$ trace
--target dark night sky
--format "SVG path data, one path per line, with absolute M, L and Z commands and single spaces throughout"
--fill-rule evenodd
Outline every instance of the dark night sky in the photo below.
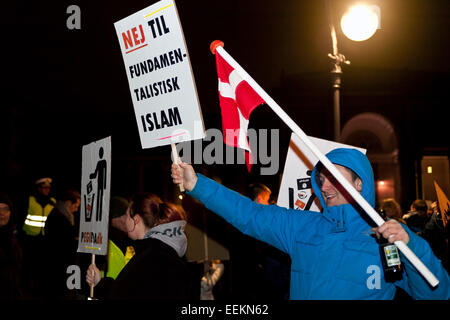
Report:
M 156 2 L 152 1 L 7 1 L 3 6 L 1 23 L 4 31 L 2 48 L 3 66 L 2 104 L 0 138 L 2 150 L 1 175 L 4 184 L 12 180 L 29 184 L 36 174 L 52 174 L 60 186 L 78 186 L 80 179 L 82 145 L 109 135 L 113 136 L 113 163 L 117 163 L 115 189 L 137 190 L 136 168 L 125 159 L 153 159 L 156 169 L 161 162 L 169 162 L 170 147 L 141 150 L 125 71 L 113 23 Z M 286 103 L 288 112 L 308 134 L 331 139 L 330 116 L 332 104 L 328 74 L 331 66 L 327 53 L 332 50 L 324 2 L 316 0 L 263 1 L 251 0 L 208 1 L 200 0 L 178 0 L 177 5 L 191 59 L 206 128 L 221 128 L 217 91 L 217 78 L 214 59 L 209 50 L 209 43 L 217 38 L 225 41 L 225 48 L 279 104 Z M 424 101 L 406 117 L 401 110 L 393 111 L 393 122 L 415 121 L 402 132 L 418 131 L 417 136 L 428 138 L 432 129 L 439 138 L 436 147 L 448 148 L 448 131 L 444 129 L 448 121 L 440 114 L 447 106 L 450 65 L 449 52 L 450 2 L 446 0 L 380 0 L 372 2 L 381 8 L 381 29 L 368 41 L 357 43 L 345 38 L 338 28 L 339 49 L 353 63 L 344 70 L 344 108 L 346 92 L 364 90 L 364 99 L 371 100 L 370 92 L 397 91 L 396 102 L 418 96 Z M 289 131 L 266 108 L 257 111 L 250 121 L 250 126 L 280 128 L 282 138 L 288 139 Z M 66 26 L 66 7 L 75 3 L 81 7 L 81 30 L 68 30 Z M 299 97 L 309 97 L 310 101 L 302 101 L 288 96 L 283 80 L 299 77 L 304 80 L 298 85 Z M 154 182 L 143 185 L 157 192 L 168 173 L 157 169 L 145 176 Z M 336 16 L 352 1 L 339 0 L 332 2 Z M 343 121 L 354 115 L 357 105 L 350 105 L 343 113 Z M 245 174 L 245 166 L 234 167 L 236 174 Z M 268 182 L 277 189 L 277 178 L 272 176 Z M 436 130 L 431 127 L 432 122 L 443 126 Z M 421 147 L 436 146 L 422 141 Z M 432 98 L 434 103 L 427 105 L 427 100 Z M 286 147 L 287 139 L 280 144 Z

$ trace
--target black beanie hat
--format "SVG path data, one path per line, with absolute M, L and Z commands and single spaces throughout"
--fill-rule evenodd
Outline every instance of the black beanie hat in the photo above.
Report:
M 12 203 L 10 198 L 6 193 L 2 192 L 0 192 L 0 203 L 4 203 L 8 205 L 11 211 L 12 211 L 13 207 L 12 209 Z
M 122 197 L 116 196 L 115 196 L 111 198 L 110 203 L 110 214 L 109 218 L 112 219 L 118 217 L 120 217 L 125 214 L 127 209 L 129 206 L 129 201 Z

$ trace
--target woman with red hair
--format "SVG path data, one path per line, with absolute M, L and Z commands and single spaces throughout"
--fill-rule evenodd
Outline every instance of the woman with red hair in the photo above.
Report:
M 158 300 L 175 299 L 189 299 L 193 297 L 193 291 L 188 266 L 182 258 L 186 252 L 187 240 L 184 230 L 186 223 L 182 212 L 174 205 L 163 202 L 159 197 L 151 193 L 144 193 L 136 196 L 127 211 L 125 223 L 128 235 L 131 239 L 135 240 L 134 246 L 136 253 L 115 279 L 109 278 L 101 279 L 100 272 L 94 264 L 88 268 L 86 279 L 89 285 L 96 285 L 96 297 L 103 297 L 107 299 L 154 299 Z

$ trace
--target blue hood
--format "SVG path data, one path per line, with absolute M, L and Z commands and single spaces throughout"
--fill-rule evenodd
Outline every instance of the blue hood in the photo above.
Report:
M 367 157 L 357 149 L 337 148 L 325 155 L 332 163 L 347 167 L 355 172 L 362 180 L 362 190 L 361 195 L 373 208 L 375 204 L 375 193 L 373 171 L 370 163 Z M 314 192 L 319 199 L 323 209 L 324 216 L 344 219 L 344 212 L 355 212 L 354 205 L 350 204 L 328 207 L 326 206 L 321 192 L 316 180 L 317 164 L 313 170 L 311 177 L 311 181 Z

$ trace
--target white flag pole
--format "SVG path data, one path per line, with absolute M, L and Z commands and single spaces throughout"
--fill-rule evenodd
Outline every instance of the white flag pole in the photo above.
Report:
M 214 55 L 216 50 L 235 70 L 260 96 L 266 103 L 285 123 L 307 146 L 329 171 L 349 193 L 354 199 L 365 211 L 376 224 L 380 226 L 386 222 L 380 216 L 350 183 L 312 142 L 304 132 L 289 116 L 256 82 L 223 48 L 223 42 L 216 40 L 211 45 L 211 50 Z M 398 248 L 429 283 L 433 288 L 440 282 L 403 241 L 395 241 L 395 244 Z

